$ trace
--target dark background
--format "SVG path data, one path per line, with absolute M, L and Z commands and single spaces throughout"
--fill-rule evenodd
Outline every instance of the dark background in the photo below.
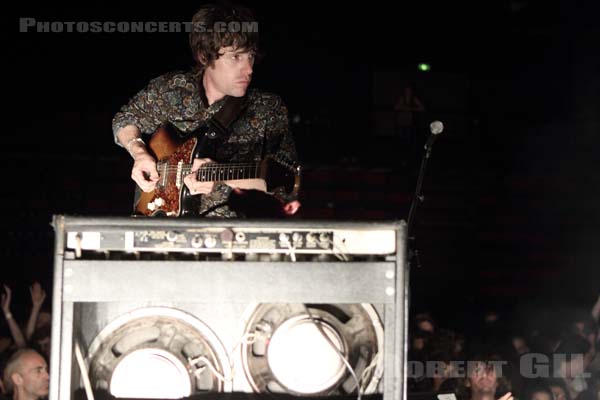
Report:
M 382 2 L 346 3 L 311 2 L 249 3 L 257 15 L 265 58 L 255 69 L 253 86 L 280 94 L 288 106 L 296 141 L 305 169 L 302 213 L 296 218 L 333 219 L 407 219 L 422 152 L 414 153 L 414 163 L 401 165 L 397 141 L 388 129 L 394 100 L 407 82 L 414 82 L 426 108 L 417 125 L 421 141 L 427 138 L 429 121 L 442 120 L 446 129 L 436 142 L 424 183 L 425 202 L 417 214 L 416 246 L 420 254 L 420 267 L 413 266 L 411 283 L 414 310 L 430 309 L 448 321 L 459 320 L 474 309 L 528 307 L 539 303 L 590 306 L 600 291 L 598 136 L 600 129 L 600 31 L 597 24 L 598 2 L 501 0 L 480 2 L 401 2 L 392 6 Z M 49 225 L 53 214 L 102 215 L 130 215 L 133 185 L 129 178 L 131 159 L 112 142 L 111 118 L 121 105 L 156 76 L 171 70 L 189 68 L 192 64 L 186 33 L 19 33 L 18 17 L 33 17 L 40 21 L 189 21 L 200 2 L 102 5 L 90 3 L 68 6 L 19 3 L 3 25 L 5 76 L 5 126 L 1 150 L 4 168 L 1 202 L 3 207 L 2 280 L 17 288 L 16 298 L 24 308 L 29 294 L 24 289 L 34 278 L 51 287 L 53 231 Z M 420 73 L 416 65 L 427 61 L 433 69 Z

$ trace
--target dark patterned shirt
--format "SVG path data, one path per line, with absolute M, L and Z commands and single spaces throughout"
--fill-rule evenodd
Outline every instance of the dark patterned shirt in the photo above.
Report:
M 116 136 L 119 129 L 131 124 L 137 126 L 143 134 L 150 135 L 164 122 L 170 122 L 183 132 L 188 133 L 197 129 L 209 118 L 219 111 L 225 102 L 224 98 L 208 106 L 200 80 L 191 71 L 185 72 L 178 71 L 165 74 L 150 81 L 148 86 L 135 95 L 114 117 L 112 125 L 115 142 L 120 145 Z M 247 91 L 248 106 L 237 120 L 231 125 L 230 134 L 225 145 L 216 150 L 216 161 L 221 162 L 257 162 L 261 160 L 264 145 L 265 154 L 290 165 L 298 164 L 294 141 L 289 126 L 287 109 L 279 96 L 252 89 Z M 200 213 L 215 208 L 205 216 L 216 217 L 237 217 L 236 213 L 226 206 L 217 207 L 227 201 L 231 188 L 223 184 L 217 184 L 211 193 L 202 196 Z

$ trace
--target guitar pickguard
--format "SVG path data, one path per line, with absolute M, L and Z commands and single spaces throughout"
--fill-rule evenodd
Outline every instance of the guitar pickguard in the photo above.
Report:
M 135 210 L 147 216 L 167 215 L 165 216 L 179 216 L 181 212 L 182 200 L 184 195 L 183 190 L 185 186 L 183 179 L 186 173 L 182 168 L 192 163 L 192 156 L 198 140 L 193 136 L 176 149 L 174 153 L 158 160 L 157 167 L 160 178 L 154 191 L 149 193 L 142 193 L 138 206 Z

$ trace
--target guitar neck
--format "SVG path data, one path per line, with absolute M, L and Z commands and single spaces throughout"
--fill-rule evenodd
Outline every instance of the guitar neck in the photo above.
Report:
M 196 176 L 198 181 L 208 182 L 217 181 L 243 180 L 260 178 L 260 171 L 261 173 L 260 163 L 243 163 L 221 164 L 211 163 L 201 167 L 197 172 Z

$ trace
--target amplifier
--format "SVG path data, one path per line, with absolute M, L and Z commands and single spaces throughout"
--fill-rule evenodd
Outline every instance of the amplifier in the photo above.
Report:
M 85 398 L 84 389 L 94 392 L 95 398 L 195 398 L 209 394 L 211 398 L 286 399 L 316 397 L 347 398 L 370 395 L 388 400 L 405 398 L 405 380 L 408 296 L 408 272 L 405 260 L 406 226 L 404 221 L 350 221 L 189 219 L 122 217 L 101 218 L 54 216 L 55 239 L 50 400 L 76 400 Z

